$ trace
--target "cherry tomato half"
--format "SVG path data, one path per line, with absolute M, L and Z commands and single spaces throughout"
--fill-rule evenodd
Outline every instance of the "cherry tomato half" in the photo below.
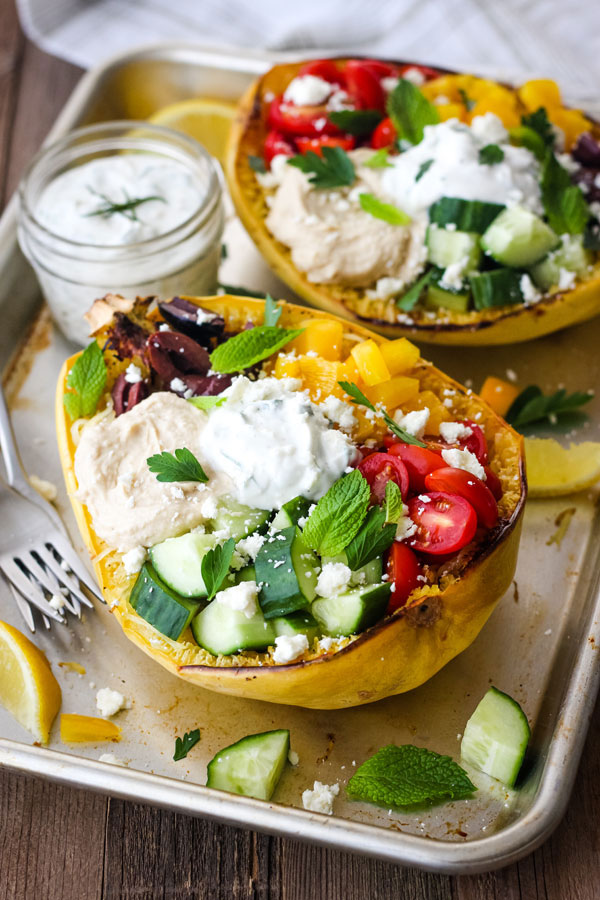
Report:
M 311 151 L 322 157 L 322 147 L 339 147 L 346 151 L 352 150 L 355 146 L 355 139 L 351 136 L 343 136 L 339 137 L 334 136 L 312 137 L 297 137 L 296 142 L 297 147 L 301 155 Z
M 298 106 L 284 101 L 282 95 L 274 99 L 271 103 L 268 115 L 268 127 L 287 136 L 302 136 L 317 137 L 323 135 L 340 135 L 340 130 L 328 119 L 328 111 L 325 105 L 313 106 Z
M 420 585 L 418 578 L 421 573 L 421 569 L 417 558 L 414 552 L 404 544 L 395 540 L 390 548 L 387 560 L 386 569 L 390 582 L 393 586 L 387 610 L 388 614 L 405 605 L 410 593 Z
M 354 100 L 359 109 L 375 109 L 385 112 L 386 95 L 381 83 L 381 75 L 372 67 L 368 61 L 356 60 L 350 60 L 345 67 L 346 85 L 347 91 Z
M 493 472 L 489 466 L 483 466 L 486 474 L 486 485 L 492 493 L 497 502 L 500 500 L 503 494 L 502 484 L 498 476 Z
M 264 149 L 264 158 L 267 165 L 271 163 L 273 158 L 277 155 L 281 155 L 290 156 L 295 155 L 295 150 L 291 143 L 279 132 L 273 130 L 268 132 L 265 140 Z
M 479 523 L 486 528 L 492 528 L 498 520 L 497 504 L 492 492 L 481 479 L 462 469 L 451 467 L 442 467 L 425 476 L 425 486 L 428 491 L 440 491 L 458 495 L 468 501 L 475 510 Z
M 389 453 L 402 459 L 408 473 L 411 491 L 420 492 L 425 489 L 425 477 L 434 470 L 447 466 L 439 454 L 428 449 L 404 443 L 395 443 L 387 449 Z
M 408 503 L 408 516 L 417 524 L 417 532 L 406 542 L 415 550 L 432 555 L 444 555 L 458 551 L 468 544 L 474 537 L 477 527 L 477 515 L 469 502 L 459 495 L 440 491 L 434 491 L 412 498 Z
M 333 60 L 325 59 L 323 60 L 313 60 L 306 63 L 301 67 L 298 73 L 298 77 L 310 75 L 320 78 L 333 84 L 339 84 L 342 88 L 345 84 L 345 77 L 342 71 Z
M 357 61 L 362 65 L 367 67 L 380 79 L 387 77 L 399 77 L 400 69 L 397 65 L 380 60 L 368 58 L 359 60 Z
M 371 489 L 371 502 L 378 504 L 384 500 L 386 484 L 389 480 L 393 480 L 399 487 L 403 498 L 407 495 L 409 487 L 409 476 L 404 463 L 398 458 L 387 453 L 375 452 L 364 458 L 357 468 L 368 482 Z
M 458 439 L 458 443 L 461 449 L 466 449 L 473 453 L 477 458 L 481 465 L 488 465 L 489 459 L 486 439 L 481 427 L 471 420 L 465 420 L 461 423 L 470 428 L 472 433 L 469 437 Z
M 390 117 L 383 119 L 376 127 L 371 137 L 370 144 L 372 148 L 377 149 L 386 148 L 393 145 L 397 137 L 397 133 Z

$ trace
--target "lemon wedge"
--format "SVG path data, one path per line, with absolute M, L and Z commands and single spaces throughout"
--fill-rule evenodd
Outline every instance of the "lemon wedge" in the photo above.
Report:
M 28 638 L 15 628 L 0 620 L 0 704 L 6 708 L 24 728 L 25 728 L 40 742 L 47 743 L 52 724 L 61 706 L 61 690 L 46 657 Z
M 153 114 L 149 120 L 152 124 L 168 127 L 182 132 L 198 141 L 214 157 L 223 162 L 226 143 L 231 125 L 236 113 L 236 104 L 204 98 L 194 98 L 163 107 Z
M 525 438 L 525 452 L 529 490 L 529 495 L 534 497 L 555 496 L 577 492 L 588 488 L 600 479 L 600 442 L 585 442 L 564 447 L 552 438 Z

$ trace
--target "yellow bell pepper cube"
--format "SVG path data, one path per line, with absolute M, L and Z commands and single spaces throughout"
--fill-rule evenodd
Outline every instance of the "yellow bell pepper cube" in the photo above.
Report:
M 345 396 L 343 390 L 337 382 L 344 379 L 342 363 L 315 357 L 299 356 L 300 374 L 304 388 L 308 389 L 312 401 L 321 402 L 331 395 L 341 399 Z
M 107 741 L 117 742 L 121 740 L 121 729 L 111 721 L 103 718 L 86 716 L 74 714 L 62 714 L 60 720 L 60 728 L 61 740 L 65 743 L 84 743 L 89 742 L 93 743 Z
M 419 389 L 419 383 L 418 379 L 402 376 L 397 376 L 374 386 L 365 387 L 364 392 L 370 401 L 375 405 L 381 403 L 386 411 L 390 413 L 403 404 L 417 396 Z
M 321 358 L 332 361 L 339 361 L 341 357 L 343 334 L 343 323 L 330 319 L 315 318 L 306 320 L 301 324 L 304 329 L 302 334 L 288 345 L 290 350 L 294 350 L 300 355 L 315 352 Z
M 293 378 L 301 378 L 301 371 L 299 359 L 295 356 L 281 353 L 276 358 L 274 373 L 275 377 L 280 378 L 288 377 Z
M 560 90 L 555 81 L 548 79 L 533 79 L 528 81 L 519 88 L 518 95 L 521 101 L 527 109 L 531 112 L 535 111 L 541 107 L 545 107 L 547 111 L 562 105 Z
M 371 338 L 352 348 L 351 354 L 355 362 L 362 379 L 366 385 L 374 385 L 390 379 L 390 372 L 379 347 Z
M 416 364 L 420 358 L 420 352 L 418 348 L 406 338 L 401 338 L 381 344 L 379 348 L 391 375 L 394 376 L 412 369 Z
M 443 122 L 455 118 L 461 121 L 466 121 L 466 109 L 464 105 L 460 103 L 446 103 L 442 104 L 435 104 L 441 121 Z
M 548 117 L 552 123 L 563 131 L 565 138 L 565 148 L 567 151 L 572 148 L 580 134 L 591 129 L 591 122 L 583 114 L 580 110 L 572 109 L 559 108 L 548 110 Z
M 412 405 L 411 409 L 421 409 L 428 408 L 430 412 L 430 416 L 427 425 L 426 430 L 428 434 L 438 434 L 441 422 L 452 420 L 451 412 L 446 408 L 438 397 L 432 391 L 426 390 L 420 393 Z M 403 409 L 405 413 L 409 409 Z
M 463 80 L 472 76 L 444 75 L 427 82 L 420 87 L 421 92 L 431 101 L 440 96 L 447 97 L 451 103 L 461 103 L 460 87 L 465 90 Z
M 471 123 L 475 117 L 484 115 L 487 113 L 492 113 L 498 116 L 506 128 L 510 128 L 517 127 L 520 123 L 520 116 L 514 103 L 501 96 L 491 94 L 483 97 L 475 103 L 468 116 L 468 121 Z
M 483 384 L 480 393 L 480 397 L 499 415 L 504 417 L 512 404 L 520 392 L 518 387 L 508 382 L 493 376 L 488 376 Z
M 360 373 L 352 355 L 350 355 L 341 365 L 342 380 L 344 380 L 359 386 L 363 383 Z

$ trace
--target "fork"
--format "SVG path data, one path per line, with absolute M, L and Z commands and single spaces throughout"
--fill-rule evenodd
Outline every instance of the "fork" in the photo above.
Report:
M 0 446 L 4 460 L 8 484 L 0 477 L 0 520 L 3 524 L 0 540 L 0 568 L 8 581 L 18 608 L 31 631 L 35 631 L 35 623 L 31 607 L 41 611 L 45 626 L 50 628 L 50 619 L 66 625 L 66 619 L 61 609 L 50 603 L 47 597 L 60 596 L 65 609 L 80 618 L 82 604 L 93 609 L 93 604 L 80 587 L 84 585 L 91 594 L 103 602 L 91 577 L 81 562 L 69 539 L 65 526 L 57 512 L 29 483 L 22 466 L 4 396 L 0 386 Z

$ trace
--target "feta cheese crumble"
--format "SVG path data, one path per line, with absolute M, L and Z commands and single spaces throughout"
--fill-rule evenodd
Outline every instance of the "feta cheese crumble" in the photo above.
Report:
M 127 367 L 125 371 L 125 381 L 128 383 L 133 384 L 141 382 L 143 379 L 142 371 L 136 364 L 130 363 Z
M 273 653 L 273 659 L 275 663 L 284 664 L 293 661 L 303 654 L 309 648 L 308 637 L 304 634 L 298 634 L 294 635 L 283 635 L 276 637 L 275 644 L 275 649 Z
M 333 803 L 335 798 L 339 793 L 339 784 L 326 785 L 315 779 L 313 789 L 307 789 L 303 792 L 302 797 L 303 806 L 307 810 L 328 815 L 332 815 L 333 811 Z
M 257 601 L 258 587 L 256 581 L 243 581 L 238 584 L 217 593 L 214 599 L 219 603 L 233 610 L 241 612 L 248 618 L 252 618 L 257 613 Z
M 542 295 L 538 289 L 535 286 L 528 274 L 524 273 L 521 277 L 519 283 L 520 289 L 525 303 L 535 303 L 539 301 Z
M 48 600 L 49 605 L 55 610 L 59 612 L 64 608 L 65 604 L 65 597 L 58 593 L 54 593 Z
M 484 481 L 486 480 L 486 474 L 484 468 L 479 462 L 475 454 L 468 450 L 463 450 L 456 448 L 443 449 L 441 453 L 443 459 L 449 466 L 462 469 L 479 478 Z
M 123 759 L 119 758 L 112 753 L 105 753 L 100 755 L 99 760 L 101 762 L 124 767 L 128 765 Z
M 342 592 L 346 589 L 351 577 L 351 571 L 349 567 L 343 563 L 338 562 L 336 563 L 331 562 L 324 564 L 317 580 L 316 590 L 319 595 L 323 597 L 330 597 Z
M 122 555 L 122 563 L 128 575 L 133 575 L 140 571 L 145 560 L 146 556 L 146 549 L 142 545 L 138 545 Z
M 266 540 L 265 536 L 258 533 L 254 533 L 239 541 L 236 546 L 236 550 L 245 556 L 254 561 L 259 551 Z
M 417 530 L 417 524 L 404 512 L 397 525 L 395 540 L 400 541 L 405 540 L 413 536 Z
M 332 92 L 333 87 L 331 83 L 317 76 L 309 74 L 297 77 L 292 80 L 285 91 L 283 97 L 284 101 L 300 106 L 311 106 L 323 104 L 329 97 Z
M 458 422 L 441 422 L 439 429 L 441 437 L 449 443 L 455 443 L 462 438 L 466 438 L 472 435 L 472 430 L 470 427 Z
M 127 706 L 127 702 L 124 696 L 118 691 L 113 690 L 110 688 L 106 687 L 99 690 L 96 694 L 96 706 L 102 716 L 107 718 L 114 715 Z
M 564 268 L 559 268 L 559 277 L 558 286 L 560 290 L 568 290 L 572 289 L 575 285 L 576 279 L 575 273 Z
M 299 763 L 299 756 L 297 752 L 292 749 L 290 749 L 288 753 L 288 759 L 289 763 L 293 766 L 297 766 Z
M 340 426 L 343 430 L 350 431 L 356 423 L 356 419 L 352 407 L 347 403 L 340 399 L 330 395 L 323 402 L 319 404 L 319 407 L 330 421 Z
M 398 426 L 412 436 L 419 438 L 423 435 L 430 416 L 430 411 L 427 407 L 426 409 L 412 411 L 403 416 L 401 410 L 397 410 L 394 416 L 394 420 Z

